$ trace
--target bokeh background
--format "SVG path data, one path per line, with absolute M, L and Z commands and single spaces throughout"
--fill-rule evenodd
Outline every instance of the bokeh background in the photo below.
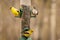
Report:
M 34 32 L 31 36 L 33 40 L 60 40 L 60 0 L 31 0 L 31 5 L 35 7 L 37 8 L 35 9 L 37 9 L 39 14 L 38 14 L 36 18 L 31 18 L 31 22 L 30 25 L 32 26 L 30 26 L 32 30 L 33 28 Z M 9 8 L 12 6 L 18 9 L 20 8 L 20 0 L 0 0 L 0 40 L 18 40 L 20 38 L 21 26 L 21 19 L 19 18 L 15 18 L 12 14 Z

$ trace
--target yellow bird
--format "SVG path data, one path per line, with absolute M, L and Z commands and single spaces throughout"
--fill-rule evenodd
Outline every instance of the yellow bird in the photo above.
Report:
M 19 16 L 19 12 L 16 8 L 12 7 L 10 7 L 10 9 L 13 15 L 15 16 Z
M 26 33 L 22 34 L 26 37 L 29 37 L 33 32 L 33 30 L 30 29 L 30 30 L 24 32 Z

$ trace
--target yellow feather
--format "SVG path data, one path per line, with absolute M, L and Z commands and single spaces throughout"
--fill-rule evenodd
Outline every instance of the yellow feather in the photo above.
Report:
M 18 16 L 19 14 L 17 11 L 19 10 L 15 9 L 17 8 L 11 7 L 11 9 L 10 9 L 12 13 L 14 16 Z
M 27 37 L 29 37 L 33 32 L 33 30 L 30 30 L 25 32 L 30 33 L 28 34 L 24 33 L 26 34 L 22 34 Z

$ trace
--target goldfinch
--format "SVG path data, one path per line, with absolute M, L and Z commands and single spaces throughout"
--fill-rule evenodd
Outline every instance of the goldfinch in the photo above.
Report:
M 32 29 L 28 29 L 26 28 L 23 33 L 23 36 L 28 37 L 33 33 L 33 30 Z
M 27 37 L 29 37 L 33 32 L 33 30 L 28 30 L 30 31 L 26 31 L 23 35 Z
M 12 7 L 10 7 L 10 9 L 13 15 L 15 16 L 19 16 L 19 12 L 16 8 Z

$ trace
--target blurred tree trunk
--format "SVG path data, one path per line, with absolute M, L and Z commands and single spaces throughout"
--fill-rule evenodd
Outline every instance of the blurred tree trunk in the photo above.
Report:
M 41 0 L 34 0 L 36 1 L 32 0 L 32 6 L 35 6 L 37 9 L 39 13 L 37 17 L 35 18 L 37 19 L 32 18 L 33 20 L 32 21 L 32 25 L 34 26 L 32 26 L 34 30 L 35 31 L 33 36 L 34 40 L 49 40 L 50 36 L 49 38 L 50 34 L 49 35 L 50 31 L 50 26 L 49 28 L 50 24 L 50 12 L 51 0 L 45 0 L 47 1 Z M 33 21 L 34 20 L 36 21 Z
M 51 40 L 56 40 L 56 0 L 51 0 L 51 19 L 50 17 L 51 21 Z
M 57 40 L 60 40 L 60 0 L 56 0 L 56 11 L 57 9 L 56 14 L 56 24 L 57 26 L 56 25 L 57 31 L 56 29 L 57 35 Z
M 42 1 L 44 2 L 43 6 L 44 4 L 44 9 L 43 13 L 44 11 L 43 16 L 43 24 L 42 31 L 41 36 L 42 34 L 42 40 L 50 40 L 50 16 L 51 10 L 50 12 L 51 6 L 51 0 Z

